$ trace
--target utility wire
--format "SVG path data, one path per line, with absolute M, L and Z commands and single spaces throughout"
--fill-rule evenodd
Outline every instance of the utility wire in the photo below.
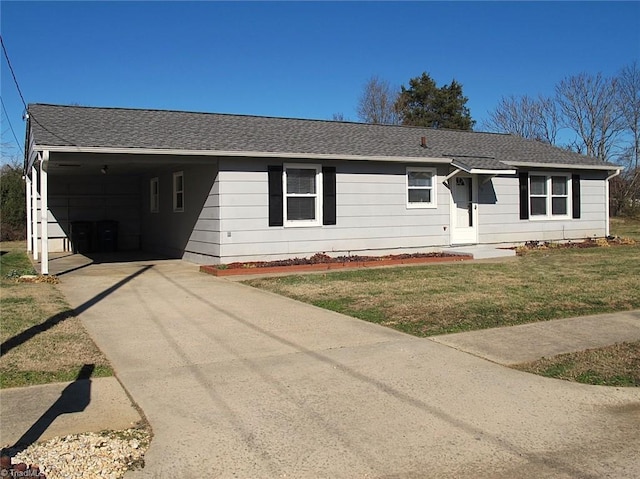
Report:
M 19 141 L 12 125 L 3 100 L 1 96 L 0 97 L 0 102 L 2 106 L 2 110 L 3 110 L 8 123 L 11 131 L 18 147 L 20 152 L 24 154 L 22 147 Z
M 34 117 L 32 113 L 29 112 L 28 107 L 21 90 L 14 71 L 8 55 L 8 53 L 1 35 L 0 36 L 0 41 L 4 55 L 10 70 L 16 87 L 24 107 L 24 110 L 34 122 L 41 126 L 42 128 L 61 140 L 74 146 L 78 146 L 71 141 L 67 140 L 56 134 L 47 128 Z
M 13 68 L 9 58 L 8 53 L 1 35 L 0 36 L 0 41 L 4 55 L 5 57 L 11 73 L 18 92 L 26 112 L 27 109 L 27 105 L 19 85 Z

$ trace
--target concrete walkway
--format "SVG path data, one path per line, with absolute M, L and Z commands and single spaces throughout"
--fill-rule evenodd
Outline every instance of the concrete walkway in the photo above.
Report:
M 142 419 L 116 378 L 108 377 L 64 383 L 55 383 L 22 388 L 0 389 L 0 415 L 1 419 L 0 446 L 11 446 L 17 443 L 28 444 L 61 436 L 86 432 L 98 432 L 104 430 L 117 430 L 130 428 Z
M 500 364 L 509 365 L 533 361 L 544 357 L 602 347 L 622 342 L 640 341 L 640 311 L 624 312 L 563 319 L 514 326 L 451 334 L 431 337 L 432 340 L 492 361 Z
M 640 423 L 640 390 L 578 385 L 519 372 L 432 341 L 411 336 L 197 272 L 197 266 L 175 260 L 73 265 L 62 260 L 55 263 L 62 273 L 60 287 L 98 345 L 111 360 L 119 378 L 150 421 L 155 435 L 146 457 L 146 469 L 128 474 L 129 478 L 200 477 L 273 478 L 436 477 L 553 478 L 639 477 Z

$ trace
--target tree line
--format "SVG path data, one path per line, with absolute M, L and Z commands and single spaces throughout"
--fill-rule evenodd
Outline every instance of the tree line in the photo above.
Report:
M 581 73 L 565 77 L 557 83 L 551 96 L 510 95 L 502 97 L 480 127 L 485 131 L 514 134 L 528 139 L 543 142 L 596 158 L 604 162 L 613 162 L 624 167 L 622 174 L 611 181 L 612 214 L 632 213 L 640 211 L 640 71 L 636 62 L 624 67 L 615 75 Z M 373 76 L 365 84 L 357 103 L 356 112 L 360 121 L 375 124 L 389 124 L 465 130 L 472 130 L 476 122 L 472 119 L 461 84 L 456 79 L 439 87 L 427 72 L 409 80 L 407 87 L 393 88 L 388 81 Z
M 7 241 L 20 240 L 26 238 L 26 215 L 25 192 L 25 183 L 22 174 L 22 167 L 16 160 L 15 162 L 3 164 L 0 168 L 0 241 Z

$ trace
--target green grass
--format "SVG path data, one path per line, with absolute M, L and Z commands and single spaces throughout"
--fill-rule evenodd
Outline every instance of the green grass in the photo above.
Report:
M 325 308 L 390 327 L 419 336 L 423 336 L 504 326 L 575 316 L 627 310 L 640 308 L 640 245 L 626 245 L 606 248 L 574 249 L 553 249 L 531 252 L 512 261 L 481 263 L 453 263 L 414 267 L 349 271 L 321 274 L 255 279 L 245 283 Z
M 35 271 L 25 251 L 15 242 L 9 243 L 2 243 L 1 249 L 2 253 L 0 257 L 0 275 L 3 278 L 7 278 L 14 277 L 25 274 L 35 274 Z
M 58 369 L 54 371 L 32 370 L 3 369 L 0 378 L 0 389 L 5 388 L 11 388 L 59 382 L 70 382 L 76 380 L 82 366 L 77 366 L 64 369 Z M 98 365 L 91 374 L 91 378 L 102 377 L 108 377 L 113 375 L 112 369 L 107 365 Z
M 1 243 L 3 253 L 0 257 L 0 284 L 2 291 L 0 306 L 2 313 L 2 327 L 0 334 L 3 347 L 0 363 L 0 388 L 17 387 L 36 384 L 73 381 L 86 363 L 94 365 L 92 377 L 112 376 L 113 372 L 107 360 L 95 345 L 55 285 L 50 283 L 21 283 L 16 280 L 22 274 L 34 274 L 33 269 L 22 242 Z
M 548 377 L 562 379 L 586 384 L 625 387 L 640 387 L 640 341 L 628 343 L 621 343 L 606 347 L 560 355 L 514 366 L 514 368 Z
M 616 217 L 610 219 L 610 231 L 612 235 L 623 237 L 631 238 L 637 241 L 640 241 L 640 217 Z

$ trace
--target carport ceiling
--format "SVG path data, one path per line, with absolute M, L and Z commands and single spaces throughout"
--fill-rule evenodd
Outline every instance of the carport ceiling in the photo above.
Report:
M 178 170 L 188 165 L 203 164 L 215 164 L 218 160 L 212 157 L 194 156 L 151 155 L 139 154 L 110 154 L 55 152 L 51 152 L 48 164 L 48 171 L 53 175 L 97 175 L 102 174 L 101 170 L 106 166 L 108 175 L 136 175 L 163 170 Z

